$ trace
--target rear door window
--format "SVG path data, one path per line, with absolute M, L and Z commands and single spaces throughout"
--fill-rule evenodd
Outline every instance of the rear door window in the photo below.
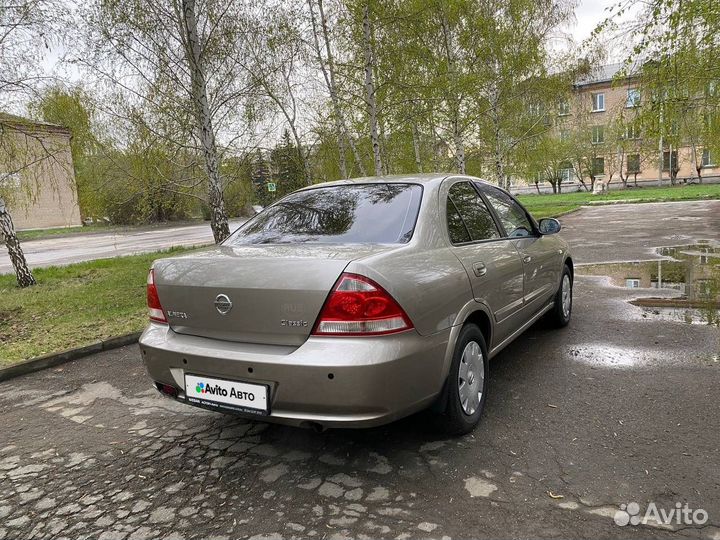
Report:
M 510 196 L 506 193 L 500 190 L 477 182 L 478 189 L 486 196 L 499 218 L 506 232 L 509 237 L 523 237 L 533 235 L 534 229 L 526 213 L 520 205 Z
M 493 218 L 487 207 L 473 186 L 468 182 L 458 182 L 451 187 L 448 194 L 448 228 L 452 243 L 458 243 L 494 239 L 501 237 Z M 457 221 L 458 217 L 467 234 L 463 236 L 461 228 Z M 455 212 L 451 212 L 451 208 L 455 208 Z
M 384 244 L 407 243 L 413 235 L 422 196 L 422 187 L 416 184 L 386 183 L 320 187 L 293 193 L 266 209 L 239 229 L 226 241 L 224 245 L 318 243 L 380 243 Z
M 470 235 L 453 201 L 448 196 L 447 203 L 447 222 L 450 239 L 453 244 L 458 244 L 472 241 Z

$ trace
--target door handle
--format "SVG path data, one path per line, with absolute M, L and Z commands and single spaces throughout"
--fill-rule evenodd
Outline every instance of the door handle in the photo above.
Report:
M 476 262 L 472 264 L 472 268 L 474 273 L 477 277 L 481 277 L 485 275 L 487 271 L 487 269 L 484 263 L 480 262 Z
M 522 260 L 523 260 L 524 263 L 530 263 L 532 261 L 532 257 L 528 255 L 525 255 Z

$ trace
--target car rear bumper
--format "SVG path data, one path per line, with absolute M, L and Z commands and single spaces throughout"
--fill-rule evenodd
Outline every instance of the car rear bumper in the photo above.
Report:
M 178 390 L 177 399 L 186 403 L 184 391 L 185 373 L 268 385 L 270 389 L 270 416 L 248 415 L 254 419 L 291 425 L 333 427 L 368 427 L 387 423 L 427 407 L 435 400 L 442 388 L 445 376 L 444 362 L 450 330 L 423 337 L 414 330 L 388 336 L 361 337 L 311 337 L 300 347 L 293 347 L 237 343 L 175 333 L 166 325 L 152 323 L 140 337 L 140 346 L 146 368 L 154 382 L 173 386 Z

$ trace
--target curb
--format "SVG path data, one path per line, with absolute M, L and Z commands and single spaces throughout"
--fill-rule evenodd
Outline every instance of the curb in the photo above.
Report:
M 557 214 L 553 217 L 557 218 L 565 216 L 581 210 L 582 206 L 580 206 L 580 207 L 564 211 Z
M 680 203 L 717 200 L 720 198 L 714 195 L 686 199 L 682 198 L 677 199 L 657 197 L 656 198 L 638 199 L 613 199 L 592 201 L 587 201 L 583 206 L 599 206 L 623 204 L 663 203 Z
M 135 343 L 137 342 L 142 332 L 137 332 L 111 338 L 85 346 L 26 360 L 4 368 L 0 368 L 0 381 L 4 381 L 27 374 L 59 365 L 100 352 L 110 350 Z

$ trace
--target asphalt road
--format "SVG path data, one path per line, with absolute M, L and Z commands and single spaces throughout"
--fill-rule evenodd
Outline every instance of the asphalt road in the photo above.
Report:
M 209 244 L 213 242 L 213 236 L 208 222 L 197 225 L 184 225 L 127 232 L 98 233 L 61 236 L 39 240 L 33 240 L 21 243 L 29 265 L 33 268 L 67 264 L 97 259 L 152 252 L 176 246 L 191 246 Z M 0 249 L 0 274 L 13 272 L 6 250 Z M 231 232 L 243 221 L 234 221 L 230 223 Z
M 576 261 L 583 264 L 600 262 L 646 260 L 661 258 L 653 248 L 658 247 L 691 244 L 698 240 L 720 241 L 720 200 L 610 205 L 587 207 L 560 218 L 563 226 L 561 233 L 571 244 Z
M 425 413 L 375 430 L 315 432 L 250 422 L 184 406 L 159 396 L 150 386 L 134 345 L 0 384 L 0 540 L 7 538 L 294 538 L 495 538 L 499 537 L 624 538 L 720 538 L 720 417 L 717 413 L 720 382 L 720 343 L 717 328 L 647 318 L 626 300 L 654 292 L 611 287 L 603 277 L 577 277 L 573 322 L 560 332 L 537 324 L 492 362 L 485 416 L 473 434 L 456 439 L 438 435 Z M 650 502 L 669 512 L 678 502 L 709 513 L 705 526 L 618 526 L 613 519 L 621 504 L 638 502 L 643 511 Z M 680 212 L 679 207 L 636 205 L 630 213 L 644 232 L 636 247 L 619 242 L 613 257 L 631 259 L 669 234 L 655 225 L 659 212 Z M 573 243 L 586 234 L 581 214 L 565 218 L 566 232 Z M 626 210 L 614 206 L 607 230 L 599 233 L 603 242 L 626 229 L 617 219 Z M 693 235 L 699 225 L 694 221 L 678 221 L 672 234 Z M 595 249 L 578 240 L 577 256 L 582 263 Z M 709 220 L 718 209 L 709 203 L 706 212 Z M 717 238 L 720 228 L 703 230 Z

